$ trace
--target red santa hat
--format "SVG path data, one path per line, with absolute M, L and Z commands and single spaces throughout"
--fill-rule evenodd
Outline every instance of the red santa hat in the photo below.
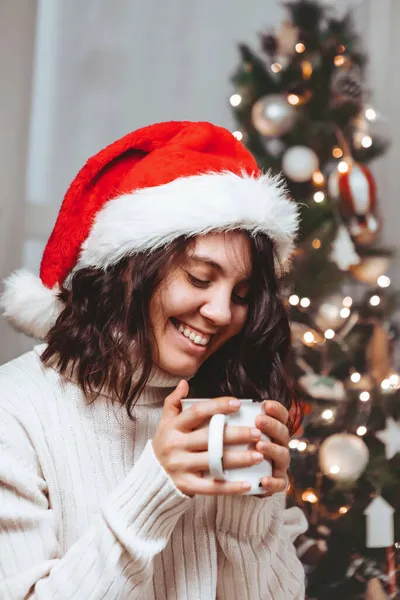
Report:
M 45 248 L 38 277 L 25 270 L 16 271 L 5 282 L 5 289 L 1 302 L 5 315 L 15 327 L 34 337 L 44 338 L 63 308 L 56 295 L 71 273 L 83 267 L 108 268 L 126 256 L 163 247 L 179 236 L 194 236 L 216 231 L 243 229 L 251 233 L 265 232 L 274 243 L 280 271 L 287 270 L 298 225 L 297 205 L 289 200 L 280 178 L 261 173 L 253 157 L 229 131 L 206 122 L 169 122 L 151 125 L 128 134 L 90 158 L 72 182 L 65 196 L 54 228 Z

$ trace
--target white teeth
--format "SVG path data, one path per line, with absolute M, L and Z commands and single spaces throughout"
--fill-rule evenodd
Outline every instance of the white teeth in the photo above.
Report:
M 180 323 L 177 327 L 178 331 L 195 343 L 196 345 L 200 345 L 205 346 L 207 345 L 210 339 L 209 337 L 207 338 L 202 337 L 201 335 L 192 331 L 188 328 L 186 326 L 186 328 L 181 324 Z

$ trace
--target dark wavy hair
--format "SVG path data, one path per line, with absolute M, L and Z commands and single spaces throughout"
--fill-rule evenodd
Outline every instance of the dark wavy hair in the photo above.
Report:
M 152 351 L 154 340 L 150 319 L 150 301 L 169 269 L 183 261 L 193 245 L 193 238 L 180 237 L 165 248 L 125 258 L 109 269 L 83 268 L 76 271 L 66 286 L 62 287 L 59 297 L 64 307 L 56 322 L 47 335 L 47 347 L 42 355 L 42 361 L 55 367 L 63 376 L 73 372 L 85 394 L 95 400 L 101 392 L 110 395 L 112 399 L 125 405 L 130 417 L 135 403 L 148 382 L 153 366 Z M 268 398 L 279 400 L 291 413 L 289 428 L 299 421 L 299 408 L 286 367 L 291 349 L 289 320 L 280 293 L 275 267 L 274 243 L 264 234 L 249 235 L 245 232 L 250 242 L 252 258 L 249 310 L 246 324 L 240 333 L 229 340 L 205 361 L 190 382 L 192 397 L 216 397 L 224 395 L 261 400 Z

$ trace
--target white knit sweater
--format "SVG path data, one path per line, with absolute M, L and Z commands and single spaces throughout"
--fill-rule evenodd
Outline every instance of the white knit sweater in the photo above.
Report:
M 160 417 L 163 401 L 177 381 L 164 373 L 156 373 L 135 408 L 133 422 L 128 418 L 125 408 L 113 404 L 103 395 L 90 405 L 76 384 L 61 377 L 54 369 L 43 367 L 39 358 L 44 346 L 39 347 L 0 368 L 0 599 L 71 600 L 259 600 L 300 600 L 304 598 L 303 570 L 294 550 L 293 539 L 305 529 L 305 521 L 298 509 L 284 510 L 284 494 L 279 494 L 267 499 L 252 497 L 188 497 L 179 492 L 153 454 L 151 440 Z

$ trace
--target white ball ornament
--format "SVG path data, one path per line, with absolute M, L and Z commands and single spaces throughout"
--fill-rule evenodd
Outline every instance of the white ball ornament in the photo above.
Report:
M 319 454 L 319 461 L 320 467 L 323 473 L 330 478 L 337 481 L 356 481 L 364 471 L 368 463 L 369 457 L 369 450 L 365 443 L 359 436 L 351 434 L 334 434 L 325 439 L 320 447 Z
M 254 105 L 252 112 L 252 118 L 253 124 L 257 131 L 263 135 L 276 137 L 281 136 L 288 132 L 294 125 L 297 115 L 296 109 L 288 102 L 287 98 L 279 94 L 270 94 L 259 99 Z
M 319 161 L 315 152 L 311 149 L 305 146 L 292 146 L 284 153 L 282 161 L 282 168 L 285 175 L 295 182 L 305 182 L 310 180 L 319 166 Z

